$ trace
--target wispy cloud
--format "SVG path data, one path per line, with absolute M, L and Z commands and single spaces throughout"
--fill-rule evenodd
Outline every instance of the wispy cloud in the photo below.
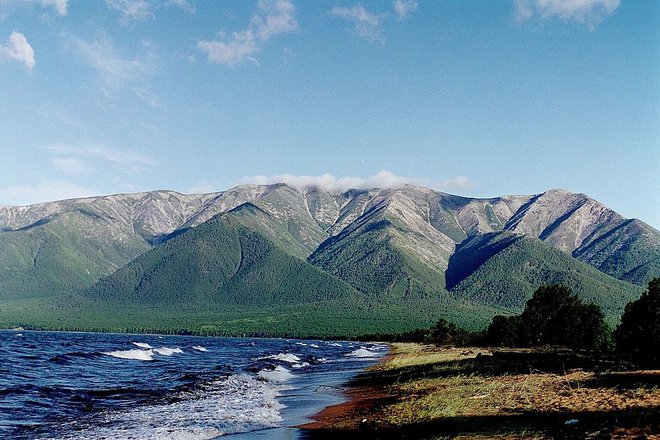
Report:
M 156 70 L 155 66 L 157 58 L 151 44 L 147 42 L 143 42 L 144 53 L 139 56 L 130 57 L 122 56 L 112 41 L 105 34 L 93 41 L 86 41 L 72 35 L 71 39 L 75 52 L 97 71 L 104 87 L 104 95 L 109 96 L 118 90 L 127 87 L 131 89 L 134 94 L 152 106 L 158 106 L 158 98 L 151 92 L 148 82 L 148 78 L 154 75 Z
M 17 62 L 23 65 L 26 70 L 30 72 L 33 70 L 36 64 L 34 50 L 22 33 L 13 30 L 9 38 L 7 46 L 0 45 L 0 60 L 11 62 Z
M 330 10 L 330 14 L 344 19 L 353 23 L 355 32 L 361 37 L 369 41 L 378 42 L 383 42 L 383 38 L 381 32 L 381 27 L 386 17 L 386 14 L 376 14 L 369 11 L 360 3 L 351 7 L 340 6 L 336 6 Z
M 385 22 L 391 17 L 393 12 L 399 21 L 406 20 L 411 14 L 417 10 L 418 4 L 416 0 L 395 0 L 392 6 L 392 11 L 386 11 L 381 13 L 371 12 L 359 3 L 350 7 L 344 6 L 335 6 L 328 12 L 329 14 L 343 19 L 352 24 L 355 33 L 360 37 L 368 41 L 384 44 L 385 39 L 382 33 L 382 29 Z
M 196 10 L 195 6 L 188 1 L 186 0 L 169 0 L 166 5 L 170 6 L 169 5 L 178 7 L 184 11 L 189 13 L 190 14 L 195 14 Z
M 124 25 L 131 21 L 144 21 L 155 17 L 152 4 L 145 0 L 106 0 L 107 6 L 112 10 L 120 12 L 121 16 L 121 21 Z
M 409 15 L 417 10 L 418 6 L 417 1 L 413 0 L 396 0 L 394 3 L 393 8 L 396 15 L 400 20 L 405 20 Z
M 241 183 L 266 185 L 278 183 L 284 183 L 295 188 L 302 189 L 316 187 L 331 192 L 342 192 L 351 189 L 394 188 L 400 187 L 408 184 L 412 185 L 423 186 L 440 189 L 466 190 L 474 187 L 474 183 L 464 176 L 460 176 L 437 183 L 424 179 L 398 176 L 389 171 L 383 170 L 376 174 L 365 178 L 357 177 L 344 177 L 338 178 L 328 173 L 318 176 L 284 174 L 269 176 L 250 176 L 242 179 Z
M 69 157 L 55 157 L 51 159 L 51 163 L 58 169 L 63 172 L 70 175 L 80 175 L 87 174 L 91 171 L 91 167 L 86 163 L 80 159 Z
M 0 17 L 4 17 L 11 10 L 24 6 L 30 6 L 33 4 L 40 4 L 43 8 L 52 7 L 57 14 L 61 16 L 66 16 L 68 11 L 68 0 L 0 0 Z
M 99 145 L 72 145 L 60 143 L 42 147 L 42 149 L 51 153 L 63 156 L 73 156 L 100 160 L 108 163 L 120 165 L 136 165 L 149 166 L 157 164 L 156 160 L 149 156 L 132 150 L 121 150 Z
M 9 185 L 4 187 L 0 187 L 0 203 L 7 205 L 27 205 L 57 200 L 92 196 L 98 194 L 98 191 L 69 182 L 60 180 L 42 179 L 31 185 Z
M 465 176 L 456 176 L 456 177 L 449 179 L 444 180 L 439 183 L 440 184 L 434 185 L 440 189 L 451 190 L 470 190 L 476 188 L 476 183 L 467 177 Z
M 613 14 L 620 4 L 620 0 L 515 0 L 514 5 L 514 9 L 515 17 L 518 22 L 522 22 L 530 20 L 542 20 L 558 19 L 566 21 L 575 21 L 584 24 L 590 29 L 592 29 L 607 17 Z
M 67 15 L 68 5 L 68 0 L 40 0 L 40 2 L 44 7 L 48 6 L 52 6 L 59 15 L 63 16 Z
M 247 60 L 259 63 L 254 57 L 264 43 L 278 35 L 297 31 L 299 27 L 294 15 L 295 7 L 290 0 L 261 0 L 258 5 L 259 12 L 253 16 L 248 27 L 244 30 L 233 33 L 230 38 L 225 38 L 223 34 L 219 40 L 200 40 L 196 46 L 207 55 L 209 62 L 232 66 L 242 63 Z

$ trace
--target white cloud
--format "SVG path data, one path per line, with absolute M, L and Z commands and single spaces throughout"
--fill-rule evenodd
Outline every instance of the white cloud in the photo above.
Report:
M 442 189 L 466 190 L 474 187 L 474 183 L 464 176 L 460 176 L 440 182 L 435 184 L 425 179 L 398 176 L 388 171 L 384 170 L 367 178 L 355 177 L 344 177 L 338 178 L 328 173 L 318 176 L 283 174 L 271 176 L 252 176 L 242 179 L 241 183 L 267 185 L 278 183 L 284 183 L 298 189 L 317 187 L 330 192 L 342 192 L 351 189 L 396 188 L 407 184 Z
M 355 32 L 361 37 L 370 41 L 377 41 L 382 42 L 383 40 L 380 29 L 387 14 L 375 14 L 370 12 L 359 4 L 351 7 L 335 6 L 329 13 L 353 23 Z
M 393 8 L 395 13 L 400 20 L 406 19 L 411 13 L 416 11 L 418 7 L 417 1 L 413 0 L 395 0 Z
M 74 175 L 80 175 L 89 173 L 91 170 L 90 166 L 81 160 L 76 158 L 68 157 L 56 157 L 51 159 L 51 163 L 57 168 L 67 174 Z
M 99 39 L 89 42 L 74 36 L 70 36 L 76 53 L 98 72 L 104 87 L 104 93 L 109 96 L 115 91 L 125 87 L 130 86 L 135 95 L 139 97 L 152 106 L 158 106 L 158 98 L 151 92 L 146 80 L 155 73 L 155 65 L 156 57 L 150 44 L 143 41 L 145 53 L 138 57 L 127 58 L 121 55 L 111 40 L 103 34 Z
M 124 25 L 130 21 L 142 21 L 153 18 L 155 17 L 151 3 L 145 0 L 106 0 L 106 4 L 110 9 L 118 11 L 122 14 L 121 21 Z
M 68 0 L 40 0 L 40 3 L 45 7 L 50 6 L 54 7 L 54 8 L 59 15 L 63 16 L 67 15 Z
M 590 29 L 592 29 L 607 17 L 613 14 L 620 4 L 620 0 L 515 0 L 514 5 L 515 15 L 516 21 L 523 22 L 532 19 L 542 20 L 559 19 L 566 21 L 575 21 L 584 24 Z
M 254 57 L 263 43 L 278 35 L 297 31 L 299 27 L 294 15 L 296 9 L 290 0 L 261 0 L 258 5 L 259 13 L 253 16 L 247 29 L 233 33 L 230 39 L 221 38 L 217 40 L 200 40 L 197 45 L 199 49 L 205 52 L 210 62 L 232 66 L 239 64 L 247 60 L 259 63 Z
M 15 61 L 22 64 L 30 73 L 33 70 L 36 64 L 33 48 L 22 33 L 13 30 L 9 38 L 8 46 L 0 45 L 0 59 L 8 61 Z
M 187 12 L 191 14 L 196 14 L 196 7 L 186 0 L 171 0 L 166 4 L 169 5 L 176 6 L 183 10 L 183 11 Z
M 43 179 L 31 185 L 11 185 L 0 188 L 0 203 L 7 205 L 26 205 L 64 199 L 84 197 L 92 196 L 98 194 L 98 191 L 61 180 Z

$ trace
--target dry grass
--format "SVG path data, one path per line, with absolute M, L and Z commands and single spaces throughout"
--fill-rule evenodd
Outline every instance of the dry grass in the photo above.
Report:
M 391 356 L 380 369 L 387 371 L 425 366 L 422 373 L 415 377 L 390 385 L 389 393 L 397 399 L 379 409 L 381 422 L 392 426 L 413 425 L 448 418 L 503 416 L 535 413 L 554 414 L 565 414 L 567 421 L 571 419 L 570 413 L 592 412 L 623 411 L 633 408 L 656 408 L 660 406 L 660 389 L 652 387 L 637 387 L 621 389 L 615 386 L 593 386 L 599 381 L 599 373 L 579 370 L 559 374 L 545 373 L 484 375 L 465 368 L 469 363 L 457 363 L 491 353 L 486 349 L 442 349 L 427 345 L 411 344 L 394 344 Z M 540 432 L 506 433 L 505 438 L 515 438 L 520 434 L 524 438 L 544 437 Z M 660 370 L 646 374 L 657 374 L 660 379 Z
M 490 350 L 482 349 L 452 348 L 439 348 L 433 345 L 412 343 L 394 343 L 392 346 L 392 351 L 386 362 L 376 367 L 376 369 L 387 370 L 393 370 L 406 367 L 433 364 L 470 359 L 475 357 L 480 354 L 490 354 Z
M 446 349 L 420 344 L 394 344 L 385 361 L 360 379 L 349 393 L 351 401 L 328 409 L 313 425 L 318 438 L 366 439 L 372 433 L 376 438 L 473 439 L 492 439 L 591 438 L 595 439 L 660 438 L 660 371 L 605 371 L 613 365 L 609 359 L 592 359 L 587 354 L 568 351 L 538 350 L 490 350 L 475 348 L 454 348 Z

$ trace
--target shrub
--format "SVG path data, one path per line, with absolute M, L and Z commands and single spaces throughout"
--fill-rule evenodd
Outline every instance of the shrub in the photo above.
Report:
M 643 293 L 640 298 L 627 304 L 619 326 L 614 333 L 618 352 L 629 357 L 634 361 L 644 366 L 660 366 L 660 278 L 655 278 L 649 282 L 648 290 Z
M 540 286 L 534 293 L 531 299 L 527 301 L 525 308 L 521 315 L 510 317 L 497 316 L 493 320 L 486 334 L 486 340 L 492 345 L 518 346 L 558 345 L 574 348 L 602 350 L 608 349 L 610 344 L 609 330 L 604 321 L 604 315 L 599 306 L 582 302 L 568 287 L 562 285 Z

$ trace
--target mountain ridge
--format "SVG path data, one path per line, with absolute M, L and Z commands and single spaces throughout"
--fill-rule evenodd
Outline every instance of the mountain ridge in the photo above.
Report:
M 306 268 L 311 284 L 326 278 L 326 284 L 350 286 L 356 293 L 348 295 L 392 318 L 390 329 L 400 329 L 406 318 L 427 322 L 421 311 L 438 306 L 442 316 L 452 316 L 478 327 L 499 307 L 513 313 L 540 283 L 566 282 L 584 295 L 602 304 L 614 317 L 639 288 L 652 277 L 660 275 L 660 232 L 639 220 L 627 219 L 584 194 L 554 189 L 539 194 L 480 198 L 461 197 L 414 185 L 330 192 L 317 187 L 297 188 L 284 184 L 240 185 L 222 192 L 184 195 L 170 190 L 80 198 L 20 207 L 0 206 L 0 306 L 39 299 L 56 302 L 96 288 L 102 280 L 111 277 L 120 291 L 131 292 L 133 281 L 121 280 L 122 270 L 143 258 L 162 259 L 144 278 L 143 285 L 157 279 L 176 281 L 157 267 L 188 274 L 190 292 L 207 289 L 194 280 L 208 278 L 206 272 L 221 262 L 211 253 L 191 254 L 190 236 L 214 229 L 207 225 L 228 217 L 251 237 L 263 237 L 262 246 L 272 246 L 278 258 L 259 262 L 261 273 L 276 274 L 272 261 L 295 261 L 296 268 L 310 263 L 318 272 Z M 243 277 L 238 284 L 220 283 L 236 293 L 242 289 L 255 295 L 255 278 Z M 294 307 L 301 313 L 321 319 L 303 305 L 278 303 L 277 310 Z M 145 290 L 155 302 L 148 307 L 159 308 L 159 289 Z M 168 255 L 158 251 L 180 242 Z M 345 328 L 351 329 L 359 320 L 354 316 Z M 291 280 L 295 278 L 272 275 L 269 279 Z M 179 261 L 180 267 L 168 265 L 168 260 Z M 480 310 L 471 318 L 466 310 Z M 499 246 L 510 239 L 511 246 Z M 508 276 L 505 267 L 517 275 Z M 184 267 L 194 261 L 198 266 Z

